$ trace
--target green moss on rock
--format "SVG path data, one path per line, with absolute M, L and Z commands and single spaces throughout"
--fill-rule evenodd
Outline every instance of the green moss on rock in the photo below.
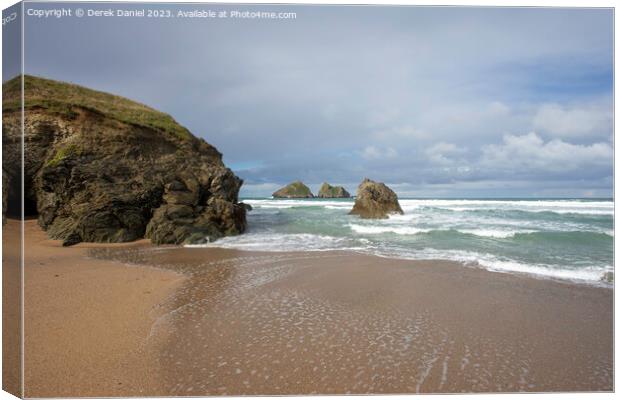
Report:
M 322 184 L 317 197 L 322 198 L 349 198 L 351 197 L 349 192 L 341 186 L 332 186 L 326 182 Z
M 55 153 L 53 157 L 48 160 L 45 164 L 46 167 L 54 167 L 61 163 L 64 159 L 74 156 L 79 156 L 82 151 L 80 147 L 74 144 L 70 144 L 59 148 Z
M 311 191 L 304 183 L 300 181 L 296 181 L 280 189 L 271 195 L 275 198 L 313 198 L 314 196 Z

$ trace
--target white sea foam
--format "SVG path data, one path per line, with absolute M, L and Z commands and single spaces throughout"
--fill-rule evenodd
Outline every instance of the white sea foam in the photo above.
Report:
M 405 213 L 417 211 L 421 208 L 435 208 L 458 212 L 482 210 L 504 210 L 534 212 L 551 212 L 561 214 L 574 214 L 607 215 L 614 214 L 614 203 L 610 201 L 549 200 L 463 200 L 441 199 L 399 199 L 400 204 Z M 255 200 L 249 199 L 244 201 L 254 207 L 265 208 L 279 208 L 283 209 L 297 207 L 320 207 L 337 210 L 344 210 L 352 208 L 353 199 L 338 201 L 313 199 L 261 199 Z
M 409 209 L 414 210 L 421 207 L 429 207 L 443 209 L 458 212 L 482 210 L 494 210 L 492 209 L 532 212 L 551 212 L 563 214 L 581 214 L 604 215 L 613 214 L 614 209 L 612 201 L 598 201 L 594 202 L 570 200 L 459 200 L 420 200 L 404 199 L 400 201 L 401 207 L 405 210 Z
M 609 265 L 603 266 L 592 266 L 576 268 L 558 268 L 558 266 L 543 264 L 528 264 L 505 258 L 501 258 L 491 254 L 471 251 L 434 249 L 433 248 L 415 249 L 390 248 L 383 246 L 374 245 L 366 239 L 352 240 L 324 235 L 304 234 L 272 234 L 261 233 L 227 237 L 212 243 L 191 247 L 215 247 L 254 251 L 266 251 L 270 252 L 289 251 L 329 251 L 336 250 L 351 251 L 391 258 L 414 260 L 447 260 L 462 263 L 467 266 L 474 266 L 497 272 L 504 272 L 521 273 L 543 277 L 600 284 L 602 276 L 607 272 L 613 271 L 613 267 Z
M 477 236 L 483 237 L 502 238 L 508 238 L 513 237 L 517 234 L 522 234 L 533 233 L 537 231 L 531 230 L 502 230 L 480 229 L 459 229 L 458 231 L 462 233 L 471 234 Z
M 392 214 L 388 215 L 388 220 L 391 222 L 409 222 L 414 221 L 420 219 L 421 215 L 422 214 L 416 213 L 409 213 L 405 212 L 407 213 L 401 215 L 399 214 Z
M 411 205 L 436 207 L 453 206 L 473 206 L 487 208 L 500 206 L 513 206 L 515 205 L 523 207 L 544 207 L 583 208 L 613 208 L 613 201 L 591 201 L 569 200 L 467 200 L 445 199 L 400 199 L 401 205 L 409 206 Z
M 265 251 L 318 251 L 337 250 L 344 249 L 348 250 L 359 249 L 355 246 L 351 246 L 352 242 L 346 238 L 341 238 L 325 235 L 308 234 L 260 233 L 256 234 L 251 233 L 242 235 L 226 237 L 211 243 L 200 245 L 194 245 L 191 247 L 210 247 L 229 248 L 242 250 Z
M 367 234 L 372 234 L 393 233 L 403 235 L 414 235 L 420 233 L 425 233 L 431 231 L 427 229 L 420 229 L 412 227 L 382 226 L 375 226 L 352 224 L 348 224 L 351 230 L 358 233 Z
M 422 229 L 413 227 L 395 226 L 375 226 L 352 224 L 348 224 L 352 231 L 362 234 L 377 234 L 392 233 L 400 235 L 416 235 L 421 233 L 438 232 L 447 232 L 451 230 L 437 229 Z M 517 234 L 524 234 L 537 232 L 533 230 L 502 230 L 480 229 L 451 229 L 454 231 L 466 234 L 469 234 L 481 237 L 506 238 L 514 237 Z
M 283 199 L 264 199 L 254 200 L 250 199 L 248 200 L 244 200 L 245 203 L 249 204 L 253 207 L 266 208 L 281 208 L 304 207 L 327 207 L 348 209 L 352 206 L 352 202 L 346 201 L 313 200 L 293 199 L 295 200 Z
M 603 276 L 606 272 L 613 271 L 613 266 L 597 266 L 583 267 L 578 269 L 558 268 L 557 266 L 542 264 L 527 264 L 508 259 L 501 259 L 491 254 L 456 250 L 447 250 L 426 249 L 407 253 L 382 253 L 376 254 L 382 256 L 418 260 L 423 259 L 446 260 L 459 262 L 469 266 L 478 266 L 491 271 L 521 273 L 543 277 L 562 279 L 573 281 L 596 283 L 600 283 Z

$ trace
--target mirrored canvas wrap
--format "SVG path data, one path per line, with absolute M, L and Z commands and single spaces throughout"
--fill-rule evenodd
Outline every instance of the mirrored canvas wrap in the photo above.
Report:
M 613 194 L 613 8 L 379 6 L 137 3 L 23 2 L 3 11 L 2 156 L 3 186 L 3 389 L 19 397 L 87 397 L 557 392 L 613 392 L 614 199 Z

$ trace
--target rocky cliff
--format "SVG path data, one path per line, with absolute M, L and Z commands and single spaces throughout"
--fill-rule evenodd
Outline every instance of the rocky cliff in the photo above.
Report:
M 341 186 L 332 186 L 326 182 L 322 184 L 317 197 L 322 198 L 349 198 L 351 197 L 348 191 Z
M 271 195 L 275 198 L 313 198 L 314 196 L 309 188 L 304 184 L 300 181 L 296 181 L 280 189 Z
M 203 139 L 197 138 L 168 115 L 127 99 L 74 85 L 30 76 L 25 76 L 25 214 L 37 215 L 39 223 L 52 238 L 63 240 L 65 246 L 81 242 L 124 242 L 146 237 L 158 244 L 197 243 L 242 233 L 246 228 L 245 208 L 237 200 L 242 181 L 223 164 L 221 154 Z M 20 107 L 20 78 L 3 83 L 3 173 L 12 181 L 19 177 L 21 116 Z M 8 213 L 17 199 L 8 192 Z
M 354 206 L 349 214 L 358 215 L 362 218 L 375 219 L 388 218 L 388 214 L 405 214 L 400 206 L 396 193 L 383 183 L 374 182 L 366 177 L 358 188 Z

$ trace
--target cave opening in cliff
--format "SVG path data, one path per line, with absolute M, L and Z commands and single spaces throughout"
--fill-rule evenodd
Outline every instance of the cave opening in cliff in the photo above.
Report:
M 21 182 L 19 182 L 19 175 L 15 177 L 11 177 L 11 183 L 8 188 L 7 199 L 7 206 L 6 215 L 10 218 L 21 218 L 21 211 L 22 197 Z M 35 192 L 32 186 L 32 179 L 25 179 L 24 194 L 23 202 L 24 208 L 24 218 L 32 218 L 38 216 L 37 207 L 37 202 Z
M 24 214 L 25 218 L 32 218 L 38 216 L 37 204 L 36 193 L 33 187 L 31 179 L 25 179 L 24 196 Z
M 19 185 L 12 184 L 8 187 L 7 200 L 6 207 L 7 207 L 6 211 L 6 215 L 11 218 L 21 218 L 21 190 Z

